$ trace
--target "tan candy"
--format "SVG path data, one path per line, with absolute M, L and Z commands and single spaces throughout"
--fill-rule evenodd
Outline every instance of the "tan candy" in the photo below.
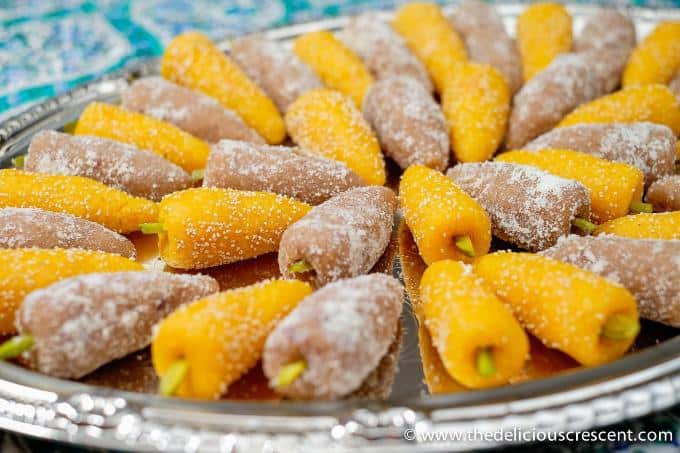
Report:
M 360 387 L 347 396 L 346 399 L 378 400 L 385 400 L 391 395 L 396 375 L 399 369 L 399 361 L 404 334 L 404 329 L 401 324 L 399 320 L 392 342 L 387 351 L 378 364 L 364 380 Z
M 498 156 L 495 160 L 520 164 L 530 165 L 564 178 L 578 181 L 588 188 L 591 201 L 591 216 L 594 222 L 600 223 L 626 215 L 642 198 L 644 175 L 640 170 L 628 164 L 610 161 L 578 151 L 559 149 L 546 149 L 538 151 L 521 150 L 507 152 Z
M 192 186 L 193 182 L 190 175 L 186 171 L 157 154 L 137 148 L 131 145 L 104 138 L 86 135 L 76 136 L 55 131 L 46 130 L 38 133 L 32 139 L 24 165 L 25 171 L 56 175 L 84 176 L 136 196 L 158 201 L 165 195 Z
M 455 6 L 454 10 L 447 14 L 447 17 L 456 31 L 465 36 L 476 31 L 481 28 L 491 28 L 506 30 L 501 17 L 497 12 L 494 6 L 479 0 L 464 0 Z
M 426 90 L 431 93 L 434 88 L 425 67 L 409 49 L 404 41 L 390 26 L 375 15 L 370 13 L 365 13 L 354 18 L 337 36 L 342 42 L 361 58 L 368 69 L 374 76 L 378 80 L 395 76 L 408 76 L 421 83 Z
M 518 149 L 532 139 L 551 129 L 559 123 L 562 118 L 578 106 L 596 97 L 599 91 L 599 81 L 592 69 L 589 59 L 582 55 L 570 53 L 561 55 L 554 59 L 550 65 L 526 83 L 514 97 L 514 104 L 510 117 L 506 143 L 507 149 Z
M 588 220 L 590 216 L 590 204 L 589 193 L 586 187 L 576 181 L 555 176 L 530 166 L 496 162 L 459 164 L 448 170 L 447 175 L 460 187 L 481 204 L 490 217 L 494 235 L 506 241 L 531 251 L 542 250 L 553 245 L 561 236 L 568 235 L 572 226 L 571 222 L 576 218 Z
M 555 246 L 541 253 L 546 256 L 569 263 L 598 274 L 627 288 L 637 299 L 640 316 L 649 319 L 676 327 L 680 327 L 680 240 L 657 240 L 622 238 L 610 235 L 583 237 L 573 235 L 559 240 Z
M 353 392 L 376 367 L 387 352 L 395 336 L 403 303 L 403 287 L 395 278 L 382 274 L 372 274 L 334 282 L 307 297 L 275 328 L 266 341 L 263 354 L 263 366 L 265 373 L 277 391 L 289 397 L 299 399 L 336 399 Z M 276 386 L 282 366 L 301 361 L 305 363 L 305 369 L 293 383 L 282 387 Z
M 0 248 L 41 248 L 45 249 L 60 248 L 76 248 L 114 253 L 134 259 L 136 255 L 135 245 L 123 236 L 99 224 L 67 214 L 42 210 L 34 208 L 2 208 L 0 212 Z
M 449 159 L 449 140 L 446 120 L 439 106 L 423 86 L 414 79 L 404 76 L 396 76 L 379 80 L 369 89 L 363 102 L 363 115 L 375 131 L 386 155 L 395 160 L 400 167 L 404 169 L 413 164 L 419 164 L 442 171 L 447 167 Z
M 35 345 L 28 353 L 30 365 L 44 374 L 65 378 L 80 378 L 107 363 L 147 346 L 151 341 L 153 326 L 182 305 L 218 291 L 219 287 L 216 281 L 208 276 L 175 274 L 153 271 L 141 271 L 83 275 L 60 281 L 28 295 L 17 314 L 17 328 L 20 333 L 33 335 Z
M 516 43 L 508 34 L 501 18 L 493 6 L 482 1 L 476 0 L 465 0 L 447 17 L 464 39 L 470 61 L 489 64 L 502 73 L 506 80 L 513 95 L 520 88 L 523 82 L 521 59 Z
M 354 187 L 365 185 L 362 179 L 342 163 L 296 148 L 279 147 L 262 145 L 258 146 L 239 141 L 223 140 L 214 146 L 208 160 L 203 182 L 203 187 L 214 187 L 253 191 L 266 191 L 288 196 L 315 205 L 323 202 L 335 195 Z
M 241 140 L 263 145 L 266 141 L 253 129 L 248 126 L 235 112 L 224 107 L 216 100 L 202 93 L 175 84 L 157 76 L 153 76 L 137 80 L 122 94 L 122 106 L 128 109 L 173 124 L 183 130 L 203 140 L 213 143 L 223 139 Z
M 273 100 L 280 112 L 285 113 L 292 102 L 304 92 L 324 86 L 311 68 L 306 65 L 289 49 L 283 46 L 281 42 L 268 39 L 260 35 L 251 35 L 235 40 L 232 44 L 231 55 L 237 63 L 254 82 Z
M 653 205 L 655 211 L 680 211 L 680 175 L 669 175 L 661 178 L 654 182 L 649 188 L 647 192 L 645 201 Z
M 636 33 L 634 24 L 630 18 L 617 10 L 603 8 L 588 18 L 583 29 L 574 42 L 574 51 L 585 54 L 591 63 L 593 71 L 600 82 L 600 93 L 604 95 L 614 90 L 620 83 L 622 74 L 629 56 L 636 44 Z
M 388 245 L 392 230 L 397 200 L 395 195 L 389 188 L 370 186 L 350 190 L 336 196 L 314 208 L 305 216 L 288 228 L 282 236 L 279 251 L 279 266 L 283 277 L 308 280 L 318 287 L 339 279 L 352 277 L 369 272 L 379 259 Z M 305 262 L 308 268 L 299 273 L 297 265 L 301 262 Z
M 657 179 L 673 172 L 676 149 L 676 139 L 671 129 L 662 125 L 645 122 L 638 123 L 603 123 L 581 124 L 552 130 L 529 143 L 523 148 L 536 151 L 549 148 L 574 150 L 590 154 L 608 160 L 625 163 L 635 166 L 644 173 L 646 186 Z

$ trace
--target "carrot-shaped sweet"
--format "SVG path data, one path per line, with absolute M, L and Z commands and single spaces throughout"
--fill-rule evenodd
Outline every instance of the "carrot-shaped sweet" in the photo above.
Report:
M 254 192 L 212 188 L 197 188 L 174 193 L 164 198 L 160 204 L 158 222 L 142 225 L 142 233 L 157 234 L 161 258 L 170 266 L 185 269 L 206 268 L 251 258 L 277 250 L 282 235 L 286 228 L 306 214 L 311 207 L 307 204 L 282 196 L 266 192 Z
M 210 145 L 173 125 L 149 116 L 127 110 L 117 106 L 98 102 L 94 102 L 88 105 L 82 113 L 77 123 L 75 131 L 75 135 L 91 135 L 127 143 L 143 150 L 152 151 L 189 172 L 203 168 L 210 152 Z
M 527 336 L 509 309 L 495 295 L 478 276 L 473 274 L 472 268 L 460 262 L 449 260 L 441 260 L 428 267 L 420 281 L 420 296 L 424 317 L 424 322 L 429 331 L 434 344 L 447 371 L 453 378 L 467 387 L 482 388 L 503 384 L 519 372 L 528 356 L 529 344 Z
M 451 147 L 458 162 L 478 162 L 488 160 L 496 151 L 504 137 L 510 111 L 510 91 L 502 74 L 492 66 L 474 63 L 463 63 L 458 65 L 446 81 L 442 95 L 442 109 L 449 125 Z
M 392 22 L 392 26 L 402 37 L 410 48 L 425 66 L 438 92 L 442 92 L 446 82 L 457 64 L 468 60 L 464 42 L 453 28 L 447 21 L 439 6 L 434 3 L 420 2 L 413 2 L 402 6 L 396 13 Z
M 341 42 L 329 31 L 320 31 L 304 34 L 295 40 L 293 47 L 295 53 L 308 66 L 313 69 L 326 86 L 341 92 L 353 100 L 357 107 L 361 108 L 364 96 L 367 90 L 373 84 L 373 78 L 359 57 Z
M 271 144 L 277 144 L 284 140 L 286 133 L 282 118 L 273 102 L 232 60 L 213 44 L 207 36 L 197 32 L 186 32 L 174 38 L 166 48 L 161 61 L 161 73 L 164 78 L 183 86 L 203 93 L 218 100 L 223 106 L 237 113 L 247 125 L 254 129 Z
M 642 213 L 621 217 L 599 225 L 594 234 L 613 234 L 619 236 L 644 239 L 680 240 L 680 211 L 670 211 L 672 212 L 652 213 Z
M 630 86 L 582 105 L 570 113 L 557 126 L 562 127 L 585 123 L 617 123 L 650 122 L 665 125 L 672 129 L 676 136 L 680 135 L 680 102 L 667 86 L 656 84 Z
M 266 338 L 273 329 L 301 300 L 313 291 L 308 284 L 295 280 L 271 280 L 241 288 L 214 294 L 178 309 L 160 324 L 152 343 L 152 358 L 154 368 L 161 378 L 160 392 L 167 396 L 175 395 L 205 399 L 217 399 L 228 389 L 229 385 L 243 375 L 260 360 Z
M 654 29 L 634 50 L 630 56 L 622 78 L 623 86 L 655 83 L 666 84 L 670 82 L 680 68 L 680 21 L 666 21 L 658 24 Z
M 611 361 L 623 355 L 632 344 L 640 328 L 636 300 L 628 290 L 597 275 L 569 264 L 538 255 L 526 253 L 498 252 L 480 258 L 474 265 L 474 272 L 481 276 L 503 301 L 510 306 L 520 322 L 546 345 L 563 351 L 584 365 L 596 365 Z
M 406 222 L 414 236 L 420 255 L 427 264 L 443 259 L 456 259 L 470 262 L 472 258 L 487 253 L 490 247 L 491 233 L 490 220 L 482 207 L 451 180 L 439 172 L 423 166 L 408 167 L 401 179 L 399 194 L 400 205 Z
M 119 233 L 127 233 L 139 230 L 139 224 L 157 221 L 158 205 L 147 199 L 135 197 L 97 181 L 81 176 L 50 175 L 26 172 L 21 170 L 8 169 L 0 171 L 0 207 L 35 208 L 68 214 L 101 224 Z
M 517 20 L 517 35 L 518 45 L 521 56 L 525 82 L 529 80 L 539 72 L 546 68 L 557 55 L 569 51 L 572 45 L 572 18 L 564 7 L 556 3 L 538 3 L 527 7 Z
M 385 165 L 378 140 L 358 109 L 349 98 L 336 91 L 325 89 L 320 89 L 307 92 L 299 97 L 288 109 L 285 119 L 288 130 L 293 140 L 302 147 L 331 159 L 340 161 L 364 179 L 366 183 L 373 185 L 384 185 L 386 177 Z

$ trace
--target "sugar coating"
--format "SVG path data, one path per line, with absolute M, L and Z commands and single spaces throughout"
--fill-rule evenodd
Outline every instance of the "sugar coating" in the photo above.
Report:
M 166 48 L 161 61 L 161 75 L 171 81 L 214 98 L 225 107 L 237 113 L 249 127 L 254 128 L 269 144 L 276 144 L 285 140 L 286 132 L 282 119 L 274 103 L 232 60 L 213 44 L 207 36 L 197 32 L 186 32 L 174 38 Z
M 572 236 L 560 238 L 556 245 L 540 253 L 545 256 L 576 265 L 581 268 L 598 274 L 627 288 L 637 299 L 640 316 L 649 319 L 676 327 L 680 327 L 680 240 L 657 240 L 624 238 L 611 235 L 603 235 L 592 237 Z
M 360 112 L 349 98 L 336 91 L 325 89 L 309 91 L 298 98 L 291 106 L 285 116 L 286 126 L 293 141 L 303 148 L 334 160 L 342 162 L 361 177 L 369 185 L 384 185 L 386 177 L 385 164 L 378 140 Z
M 119 254 L 128 258 L 135 258 L 136 252 L 134 244 L 125 237 L 110 230 L 99 224 L 67 214 L 32 208 L 2 208 L 0 212 L 0 248 L 9 248 L 13 249 L 22 248 L 76 248 L 100 251 Z
M 141 264 L 119 255 L 96 251 L 76 249 L 49 249 L 28 248 L 24 249 L 8 249 L 0 250 L 0 314 L 0 334 L 10 334 L 15 332 L 14 320 L 15 313 L 26 295 L 37 289 L 45 287 L 59 280 L 82 274 L 101 272 L 134 271 L 143 269 Z
M 160 323 L 155 333 L 152 345 L 153 367 L 161 376 L 173 362 L 182 358 L 189 363 L 187 376 L 177 392 L 178 396 L 208 399 L 217 399 L 226 392 L 231 384 L 254 366 L 260 360 L 267 336 L 276 326 L 298 303 L 312 292 L 311 287 L 303 282 L 292 280 L 269 280 L 256 284 L 215 294 L 181 307 Z
M 518 18 L 516 34 L 521 57 L 525 83 L 531 79 L 547 67 L 560 53 L 570 52 L 572 44 L 572 19 L 564 6 L 556 3 L 539 3 L 528 6 Z
M 647 84 L 627 87 L 606 96 L 601 97 L 580 106 L 569 114 L 559 123 L 557 127 L 564 127 L 582 123 L 608 123 L 619 122 L 623 123 L 640 122 L 650 122 L 665 125 L 672 129 L 676 136 L 680 135 L 680 102 L 673 94 L 668 87 L 657 84 Z
M 124 108 L 144 114 L 175 125 L 181 129 L 207 142 L 214 143 L 222 139 L 229 139 L 242 140 L 258 144 L 264 144 L 265 140 L 253 129 L 248 126 L 235 112 L 222 106 L 218 101 L 200 92 L 188 89 L 157 76 L 151 76 L 134 81 L 130 87 L 122 94 L 121 104 Z
M 581 54 L 566 53 L 557 57 L 542 71 L 525 84 L 515 96 L 509 123 L 506 145 L 508 149 L 519 148 L 532 139 L 553 128 L 570 112 L 576 107 L 593 99 L 599 94 L 599 81 L 592 69 L 588 58 Z
M 530 150 L 537 150 L 551 148 L 576 150 L 608 160 L 630 164 L 641 170 L 645 176 L 645 182 L 647 186 L 657 179 L 673 172 L 676 152 L 676 139 L 672 131 L 667 126 L 645 122 L 626 123 L 581 124 L 552 130 L 534 140 L 522 148 Z
M 441 259 L 454 259 L 471 262 L 471 258 L 463 254 L 455 245 L 455 240 L 462 236 L 469 236 L 473 244 L 475 255 L 479 256 L 488 252 L 491 239 L 491 227 L 489 217 L 479 203 L 467 194 L 450 179 L 439 172 L 422 166 L 412 166 L 403 173 L 399 188 L 399 202 L 405 221 L 413 235 L 423 261 L 429 265 Z
M 608 318 L 616 314 L 622 314 L 636 320 L 638 316 L 635 298 L 624 287 L 570 264 L 564 263 L 536 254 L 504 252 L 498 252 L 479 258 L 474 265 L 474 269 L 505 303 L 510 306 L 522 325 L 547 346 L 563 351 L 584 365 L 595 365 L 611 361 L 621 356 L 628 350 L 634 339 L 615 341 L 602 340 L 601 331 Z
M 621 217 L 599 225 L 596 234 L 613 234 L 619 236 L 642 239 L 680 240 L 680 211 L 670 211 L 672 212 L 655 213 L 651 214 L 647 213 L 643 213 Z
M 397 280 L 384 274 L 371 274 L 331 283 L 303 300 L 270 334 L 265 345 L 263 356 L 263 365 L 265 373 L 273 385 L 282 366 L 297 360 L 304 360 L 307 365 L 305 371 L 291 385 L 277 389 L 281 394 L 298 399 L 337 399 L 354 391 L 378 364 L 387 351 L 393 340 L 403 304 L 403 287 Z
M 442 96 L 442 109 L 449 125 L 451 146 L 456 159 L 461 162 L 477 162 L 489 159 L 498 148 L 505 134 L 510 108 L 510 93 L 506 82 L 501 73 L 491 66 L 474 63 L 462 63 L 457 66 L 446 82 Z
M 317 205 L 338 194 L 353 187 L 365 185 L 363 180 L 355 173 L 341 163 L 306 151 L 302 149 L 277 146 L 258 146 L 243 142 L 228 140 L 222 140 L 213 147 L 205 172 L 203 182 L 203 187 L 215 187 L 272 192 L 294 198 L 313 205 Z
M 680 68 L 680 21 L 665 21 L 658 24 L 652 31 L 635 49 L 631 55 L 623 75 L 622 86 L 629 86 L 639 84 L 659 83 L 664 84 L 669 83 Z
M 95 273 L 63 280 L 29 294 L 24 301 L 17 315 L 17 331 L 34 336 L 35 345 L 27 354 L 32 367 L 48 375 L 65 378 L 80 378 L 107 363 L 147 346 L 151 340 L 153 326 L 181 305 L 218 291 L 220 286 L 209 276 L 175 274 L 153 271 L 135 272 Z
M 434 88 L 425 68 L 415 55 L 410 51 L 400 36 L 386 23 L 381 20 L 373 13 L 364 13 L 352 19 L 350 23 L 337 34 L 337 38 L 359 56 L 369 70 L 378 81 L 387 78 L 397 76 L 405 76 L 410 77 L 422 85 L 425 90 L 431 93 Z
M 187 171 L 202 169 L 205 165 L 210 149 L 209 144 L 180 129 L 172 124 L 113 105 L 97 102 L 93 102 L 87 106 L 81 114 L 76 126 L 74 134 L 79 135 L 96 136 L 130 144 L 140 149 L 152 151 Z
M 643 187 L 643 175 L 641 171 L 627 164 L 612 162 L 584 153 L 570 150 L 554 149 L 545 149 L 538 151 L 512 151 L 504 153 L 497 157 L 498 161 L 529 165 L 542 169 L 563 178 L 576 180 L 585 186 L 590 192 L 592 219 L 597 223 L 603 222 L 626 215 L 632 202 L 641 200 Z
M 623 13 L 614 9 L 606 8 L 601 8 L 587 19 L 581 32 L 574 42 L 574 51 L 585 55 L 589 60 L 593 71 L 600 82 L 600 95 L 607 94 L 619 86 L 622 74 L 628 58 L 636 43 L 636 35 L 635 26 L 631 18 Z
M 325 85 L 332 89 L 337 90 L 351 99 L 357 107 L 361 106 L 367 89 L 374 81 L 369 71 L 359 57 L 328 31 L 319 31 L 305 34 L 297 38 L 293 44 L 294 52 L 307 65 L 312 68 Z
M 523 82 L 521 59 L 516 43 L 508 34 L 503 23 L 502 19 L 493 6 L 478 0 L 465 0 L 448 15 L 448 20 L 461 35 L 464 40 L 470 60 L 477 62 L 491 65 L 500 71 L 507 81 L 511 94 L 515 93 L 521 86 Z
M 481 204 L 491 219 L 494 235 L 529 251 L 538 251 L 551 246 L 562 236 L 570 234 L 572 220 L 577 217 L 586 220 L 590 219 L 590 202 L 588 189 L 579 182 L 554 176 L 531 166 L 497 162 L 458 164 L 446 173 L 455 183 Z
M 442 93 L 445 83 L 457 64 L 467 60 L 467 54 L 463 40 L 446 20 L 439 6 L 433 3 L 407 3 L 397 10 L 391 23 L 392 27 L 404 40 L 410 49 L 424 65 L 438 92 Z
M 306 215 L 289 227 L 282 236 L 279 251 L 279 267 L 283 276 L 290 278 L 305 278 L 305 274 L 297 275 L 288 269 L 292 264 L 303 259 L 313 267 L 314 273 L 308 278 L 318 287 L 339 279 L 352 277 L 369 272 L 384 252 L 390 240 L 396 207 L 396 196 L 389 188 L 370 186 L 351 189 L 336 196 L 314 208 Z
M 653 204 L 655 211 L 680 211 L 680 175 L 668 175 L 660 178 L 652 184 L 650 186 L 646 194 L 645 202 Z
M 448 126 L 440 107 L 419 81 L 407 76 L 394 76 L 381 79 L 369 89 L 364 100 L 363 115 L 375 131 L 386 155 L 395 160 L 400 167 L 404 169 L 415 164 L 424 165 L 442 171 L 447 167 L 449 159 L 449 147 Z
M 211 267 L 243 260 L 278 250 L 281 236 L 286 228 L 306 214 L 310 208 L 307 204 L 282 196 L 270 193 L 213 188 L 197 188 L 174 193 L 164 198 L 160 205 L 158 221 L 164 226 L 165 231 L 159 235 L 159 248 L 162 259 L 170 266 L 185 269 L 197 269 Z
M 292 102 L 307 91 L 323 87 L 320 80 L 311 68 L 305 64 L 289 49 L 280 42 L 266 38 L 260 35 L 251 35 L 236 40 L 232 43 L 230 54 L 251 79 L 257 83 L 262 89 L 276 104 L 280 112 L 285 113 Z
M 603 7 L 599 9 L 587 19 L 581 32 L 574 40 L 574 51 L 579 52 L 595 49 L 604 51 L 610 49 L 614 46 L 631 47 L 635 46 L 636 37 L 636 33 L 633 21 L 625 11 L 612 8 Z
M 164 159 L 160 155 L 119 142 L 103 138 L 85 135 L 75 136 L 54 131 L 41 131 L 33 137 L 25 159 L 24 170 L 34 172 L 58 175 L 70 175 L 87 177 L 136 196 L 158 201 L 166 194 L 190 187 L 193 183 L 189 174 L 178 166 Z
M 504 384 L 520 371 L 529 354 L 529 344 L 526 334 L 509 309 L 493 293 L 485 284 L 482 279 L 473 273 L 471 266 L 452 260 L 442 260 L 428 267 L 422 277 L 419 290 L 424 316 L 424 323 L 429 332 L 442 363 L 451 376 L 466 387 L 475 388 L 483 388 Z M 495 371 L 492 376 L 484 377 L 480 376 L 477 368 L 476 358 L 478 351 L 483 348 L 492 348 Z
M 139 224 L 156 221 L 158 207 L 153 201 L 135 197 L 91 179 L 79 176 L 50 175 L 25 172 L 20 170 L 8 169 L 0 171 L 0 207 L 30 207 L 69 214 L 101 224 L 116 232 L 125 233 L 139 230 Z

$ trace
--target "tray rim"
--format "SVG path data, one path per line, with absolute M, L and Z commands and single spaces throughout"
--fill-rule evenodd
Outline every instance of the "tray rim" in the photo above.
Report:
M 0 428 L 40 438 L 90 446 L 151 451 L 196 444 L 218 452 L 226 446 L 235 451 L 256 440 L 270 446 L 285 445 L 293 439 L 295 446 L 314 438 L 309 451 L 324 450 L 331 446 L 339 451 L 368 447 L 376 451 L 415 451 L 430 451 L 471 446 L 405 441 L 402 436 L 405 428 L 426 431 L 450 429 L 468 429 L 475 424 L 483 424 L 488 428 L 523 426 L 546 430 L 562 430 L 575 427 L 590 429 L 667 408 L 680 402 L 680 335 L 601 367 L 577 370 L 538 380 L 491 390 L 378 402 L 370 401 L 301 403 L 205 402 L 175 400 L 54 379 L 12 364 L 0 363 Z M 13 149 L 68 109 L 120 92 L 133 78 L 157 73 L 158 58 L 135 61 L 122 69 L 60 95 L 43 101 L 0 123 L 0 162 L 13 156 Z M 311 30 L 336 29 L 346 24 L 350 17 L 345 16 L 273 29 L 264 32 L 269 38 L 285 40 Z M 660 17 L 680 17 L 680 9 L 629 8 L 636 20 L 658 21 Z M 526 5 L 519 3 L 496 4 L 503 15 L 514 14 Z M 579 14 L 590 14 L 598 6 L 573 4 L 566 7 Z M 229 40 L 219 42 L 220 49 L 229 50 Z M 635 371 L 643 362 L 652 366 Z M 215 436 L 221 440 L 209 448 Z M 485 443 L 475 448 L 493 446 Z M 565 390 L 549 392 L 564 386 Z

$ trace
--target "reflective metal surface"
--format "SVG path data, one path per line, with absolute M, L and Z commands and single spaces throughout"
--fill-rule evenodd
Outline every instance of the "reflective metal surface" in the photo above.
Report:
M 404 438 L 404 431 L 465 431 L 474 427 L 484 432 L 517 427 L 541 430 L 566 430 L 589 429 L 644 415 L 680 403 L 680 337 L 671 338 L 676 332 L 651 323 L 645 325 L 638 350 L 611 364 L 589 369 L 576 369 L 545 378 L 485 391 L 470 391 L 434 396 L 427 395 L 422 380 L 416 325 L 407 306 L 403 319 L 405 337 L 392 396 L 387 402 L 358 400 L 314 403 L 222 401 L 211 403 L 178 400 L 49 378 L 9 363 L 0 363 L 0 428 L 41 438 L 111 449 L 145 451 L 215 451 L 238 452 L 273 451 L 346 451 L 359 449 L 379 452 L 455 450 L 493 446 L 485 443 L 426 443 Z M 86 104 L 94 100 L 116 101 L 132 78 L 157 72 L 157 61 L 145 61 L 118 73 L 42 103 L 0 125 L 0 166 L 8 166 L 11 158 L 24 152 L 33 134 L 42 129 L 61 127 L 75 120 Z M 346 22 L 345 17 L 268 31 L 270 37 L 286 41 L 310 30 L 341 28 Z M 679 10 L 630 10 L 642 36 L 661 18 L 680 17 Z M 519 4 L 504 4 L 498 8 L 512 30 L 516 16 L 524 7 Z M 577 32 L 593 7 L 571 6 Z M 400 261 L 395 259 L 393 272 L 402 275 Z

